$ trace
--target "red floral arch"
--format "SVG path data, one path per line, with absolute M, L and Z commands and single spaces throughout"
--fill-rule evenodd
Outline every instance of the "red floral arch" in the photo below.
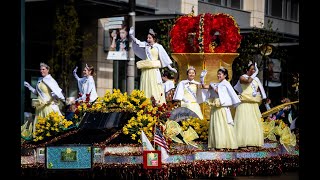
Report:
M 219 53 L 235 53 L 240 46 L 241 41 L 241 37 L 239 28 L 233 17 L 230 15 L 222 13 L 216 14 L 205 13 L 197 16 L 188 15 L 179 17 L 176 21 L 170 33 L 171 38 L 170 45 L 173 53 L 179 53 Z M 219 39 L 219 43 L 217 44 L 217 38 Z

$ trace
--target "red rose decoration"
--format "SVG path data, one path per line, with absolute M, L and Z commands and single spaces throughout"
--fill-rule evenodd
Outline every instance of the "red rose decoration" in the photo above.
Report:
M 89 102 L 90 100 L 90 94 L 86 94 L 86 102 Z
M 192 33 L 197 32 L 197 26 L 199 23 L 199 19 L 198 17 L 188 16 L 183 16 L 178 18 L 170 33 L 171 39 L 170 43 L 171 45 L 172 51 L 176 53 L 194 52 L 196 51 L 193 46 L 189 43 L 187 42 L 188 40 L 189 33 Z
M 171 39 L 170 44 L 173 52 L 176 53 L 233 53 L 240 47 L 241 37 L 239 28 L 233 17 L 230 15 L 222 13 L 216 14 L 205 13 L 197 16 L 186 15 L 178 18 L 170 33 Z

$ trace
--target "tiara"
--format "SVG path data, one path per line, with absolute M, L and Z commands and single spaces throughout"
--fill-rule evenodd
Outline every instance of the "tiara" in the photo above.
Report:
M 154 35 L 155 37 L 156 33 L 153 31 L 154 30 L 150 28 L 149 30 L 149 34 Z
M 188 67 L 187 72 L 190 70 L 194 70 L 195 72 L 195 68 L 193 66 L 189 66 L 189 69 Z
M 42 67 L 50 68 L 48 65 L 42 62 L 41 61 L 40 66 L 40 67 L 44 66 Z
M 249 67 L 254 63 L 251 61 L 249 61 L 248 66 Z
M 222 66 L 220 66 L 219 70 L 226 71 L 226 69 Z

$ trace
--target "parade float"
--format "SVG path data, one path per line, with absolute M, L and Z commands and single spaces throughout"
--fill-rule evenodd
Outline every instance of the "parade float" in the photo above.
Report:
M 23 128 L 30 130 L 22 132 L 21 149 L 21 158 L 22 176 L 37 176 L 52 177 L 56 176 L 111 177 L 125 179 L 172 179 L 203 178 L 260 175 L 276 175 L 299 168 L 299 153 L 298 138 L 281 119 L 272 119 L 270 115 L 286 107 L 299 102 L 292 102 L 278 106 L 264 113 L 261 119 L 264 129 L 265 145 L 260 148 L 229 150 L 230 149 L 208 150 L 207 144 L 210 108 L 202 104 L 205 119 L 201 120 L 183 109 L 175 101 L 160 105 L 155 103 L 154 99 L 145 98 L 143 91 L 135 90 L 129 94 L 121 92 L 115 88 L 112 92 L 107 91 L 103 97 L 99 97 L 93 104 L 86 102 L 75 104 L 70 118 L 53 114 L 39 120 L 34 134 L 30 134 L 31 128 Z M 241 38 L 239 28 L 232 16 L 225 14 L 211 14 L 207 13 L 196 16 L 191 14 L 179 17 L 171 31 L 171 40 L 172 56 L 179 66 L 179 80 L 186 79 L 185 69 L 189 66 L 193 66 L 198 70 L 209 69 L 205 81 L 207 83 L 217 81 L 216 76 L 217 69 L 222 65 L 232 74 L 232 62 L 239 54 L 235 52 L 240 45 Z M 156 131 L 160 131 L 168 150 L 163 154 L 163 148 L 155 144 Z M 165 160 L 161 159 L 166 156 Z

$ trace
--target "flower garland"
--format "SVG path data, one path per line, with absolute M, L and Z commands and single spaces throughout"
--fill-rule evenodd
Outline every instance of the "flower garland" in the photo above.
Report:
M 195 17 L 188 15 L 179 17 L 176 21 L 170 33 L 171 38 L 170 43 L 171 48 L 173 53 L 235 53 L 240 46 L 241 40 L 240 30 L 237 24 L 232 16 L 228 14 L 220 13 L 216 14 L 204 13 L 206 14 L 201 14 Z M 196 37 L 193 37 L 194 32 Z M 192 44 L 189 42 L 193 42 Z
M 228 177 L 243 176 L 255 176 L 280 175 L 285 172 L 296 171 L 299 167 L 299 156 L 293 155 L 284 155 L 267 158 L 246 158 L 231 160 L 199 160 L 181 163 L 172 163 L 162 164 L 162 169 L 144 169 L 141 164 L 121 163 L 112 164 L 102 163 L 94 163 L 93 168 L 89 171 L 84 171 L 76 175 L 79 177 L 101 178 L 110 177 L 116 179 L 190 179 L 209 178 L 230 176 Z M 45 169 L 45 164 L 35 163 L 37 164 L 31 164 L 21 165 L 22 176 L 43 177 L 47 177 L 48 173 Z M 65 177 L 67 173 L 63 173 L 59 174 L 54 174 Z M 71 176 L 75 178 L 75 175 Z
M 32 144 L 25 142 L 22 144 L 21 143 L 21 148 L 23 149 L 27 149 L 41 147 L 45 147 L 46 145 L 54 143 L 60 140 L 61 139 L 65 138 L 71 135 L 78 133 L 79 129 L 73 129 L 75 130 L 71 130 L 63 134 L 56 136 L 52 139 L 48 141 L 43 142 L 39 144 Z
M 198 42 L 199 40 L 199 53 L 203 53 L 204 51 L 204 39 L 203 35 L 204 31 L 204 18 L 205 14 L 201 14 L 200 16 L 199 29 Z

